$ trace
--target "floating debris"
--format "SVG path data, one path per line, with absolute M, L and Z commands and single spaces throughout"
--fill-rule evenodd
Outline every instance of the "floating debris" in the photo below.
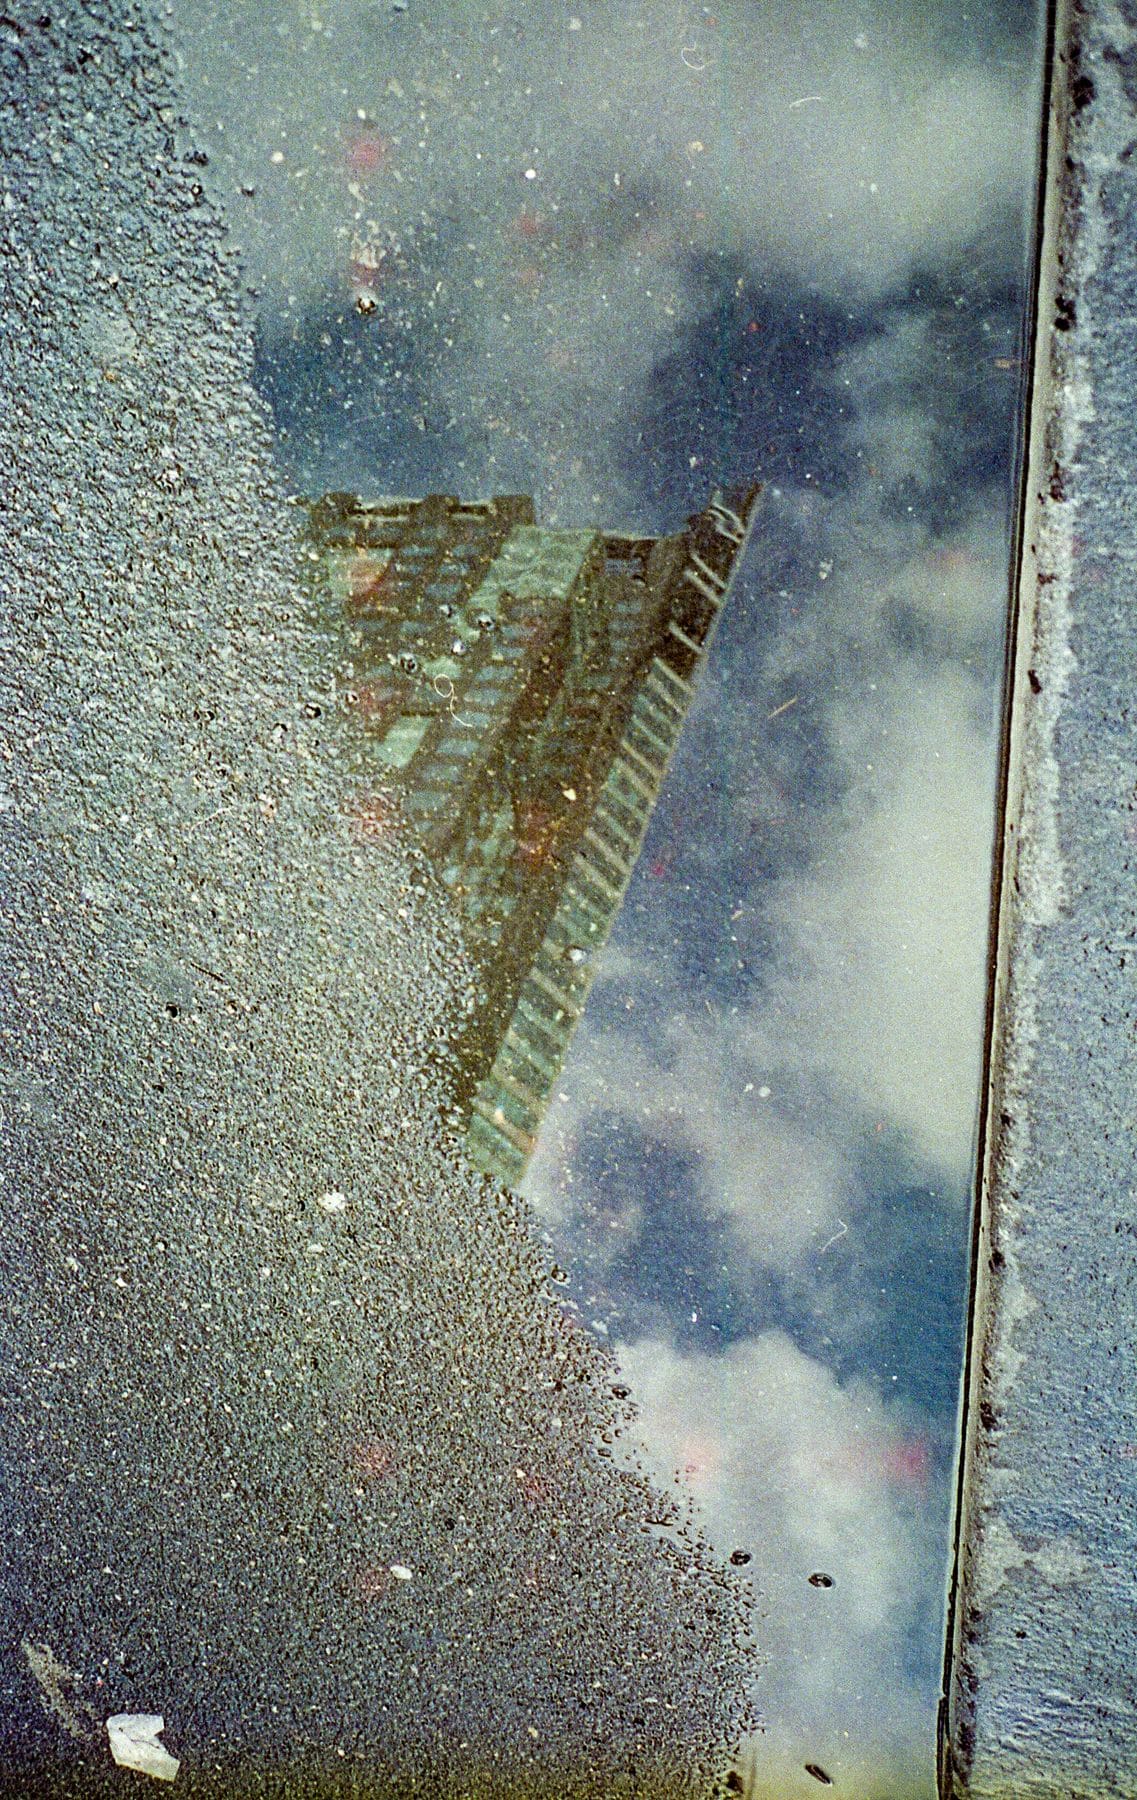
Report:
M 157 1740 L 164 1727 L 163 1715 L 135 1714 L 118 1714 L 107 1719 L 106 1723 L 112 1756 L 117 1764 L 165 1781 L 175 1780 L 181 1761 L 173 1756 Z

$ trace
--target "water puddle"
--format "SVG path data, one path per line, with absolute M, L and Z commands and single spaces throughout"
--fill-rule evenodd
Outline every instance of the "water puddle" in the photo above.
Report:
M 66 341 L 124 472 L 108 477 L 101 525 L 54 514 L 108 594 L 106 659 L 82 598 L 74 627 L 90 674 L 71 787 L 28 773 L 32 845 L 92 923 L 83 1018 L 124 1006 L 119 1087 L 81 1031 L 61 1077 L 5 1075 L 9 1124 L 50 1145 L 81 1086 L 113 1180 L 67 1149 L 70 1205 L 32 1234 L 50 1299 L 16 1360 L 50 1412 L 79 1368 L 90 1410 L 56 1444 L 43 1488 L 76 1504 L 69 1551 L 29 1512 L 24 1636 L 44 1652 L 28 1715 L 92 1759 L 96 1715 L 167 1721 L 133 1765 L 190 1789 L 311 1762 L 315 1793 L 372 1777 L 477 1792 L 715 1792 L 892 1800 L 933 1794 L 979 1081 L 999 710 L 1040 67 L 1035 8 L 1006 1 L 972 17 L 918 4 L 421 5 L 418 0 L 174 0 L 166 69 L 103 7 L 85 55 L 120 58 L 132 105 L 116 150 L 96 136 L 76 45 L 10 34 L 13 54 L 56 95 L 62 158 L 48 178 L 82 212 L 76 144 L 124 191 L 51 298 L 82 330 Z M 98 1264 L 97 1354 L 75 1349 L 66 1294 Z M 161 1309 L 131 1337 L 131 1282 Z M 112 681 L 116 631 L 139 693 Z M 149 1485 L 131 1493 L 124 1420 Z M 203 1646 L 236 1631 L 226 1676 Z M 78 438 L 60 466 L 96 481 Z M 148 1448 L 156 1392 L 172 1436 Z M 141 1597 L 165 1619 L 152 1642 L 138 1622 Z M 76 1567 L 71 1627 L 56 1605 Z M 109 1493 L 117 1522 L 95 1554 Z

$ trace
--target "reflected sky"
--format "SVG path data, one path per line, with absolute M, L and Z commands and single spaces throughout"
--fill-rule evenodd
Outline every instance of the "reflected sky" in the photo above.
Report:
M 839 1785 L 865 1793 L 930 1792 L 966 1269 L 1020 329 L 1036 88 L 1035 8 L 1023 0 L 972 10 L 917 4 L 546 5 L 226 4 L 214 12 L 178 2 L 172 12 L 187 101 L 210 146 L 211 177 L 244 254 L 259 385 L 273 410 L 284 477 L 299 491 L 532 493 L 542 522 L 673 531 L 716 485 L 763 479 L 764 506 L 524 1190 L 574 1274 L 575 1303 L 621 1358 L 657 1465 L 693 1496 L 720 1551 L 747 1553 L 761 1597 L 758 1780 L 785 1797 L 816 1791 L 803 1746 Z

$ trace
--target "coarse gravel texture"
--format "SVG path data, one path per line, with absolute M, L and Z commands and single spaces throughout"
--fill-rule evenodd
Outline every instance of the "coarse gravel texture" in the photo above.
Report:
M 0 1789 L 25 1795 L 96 1795 L 137 1780 L 111 1763 L 104 1720 L 116 1711 L 161 1712 L 183 1794 L 710 1793 L 726 1747 L 747 1727 L 749 1594 L 621 1448 L 629 1413 L 606 1355 L 579 1327 L 518 1202 L 468 1170 L 441 1128 L 437 1051 L 472 973 L 424 861 L 351 793 L 330 665 L 304 612 L 297 513 L 279 494 L 238 302 L 240 266 L 210 205 L 156 26 L 127 2 L 76 0 L 0 19 L 3 523 L 0 786 L 3 1463 L 4 1617 Z

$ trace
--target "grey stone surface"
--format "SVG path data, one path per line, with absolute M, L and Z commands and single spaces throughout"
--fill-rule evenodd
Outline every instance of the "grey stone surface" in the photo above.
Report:
M 1137 1794 L 1137 804 L 1134 597 L 1137 592 L 1137 314 L 1137 5 L 1073 3 L 1059 8 L 1049 211 L 1041 283 L 1036 396 L 1018 626 L 994 1045 L 950 1712 L 952 1791 L 978 1796 L 1129 1796 Z
M 160 1714 L 180 1793 L 421 1792 L 624 1793 L 702 1791 L 746 1714 L 745 1582 L 723 1566 L 619 1450 L 627 1413 L 605 1356 L 578 1327 L 518 1203 L 463 1167 L 441 1129 L 434 1060 L 467 975 L 461 945 L 389 802 L 352 790 L 338 763 L 333 690 L 297 585 L 296 515 L 278 495 L 238 300 L 239 269 L 199 183 L 200 161 L 146 13 L 118 0 L 80 0 L 0 17 L 0 259 L 4 542 L 0 583 L 0 1275 L 3 1644 L 0 1648 L 0 1788 L 57 1796 L 122 1791 L 104 1723 L 116 1713 Z

